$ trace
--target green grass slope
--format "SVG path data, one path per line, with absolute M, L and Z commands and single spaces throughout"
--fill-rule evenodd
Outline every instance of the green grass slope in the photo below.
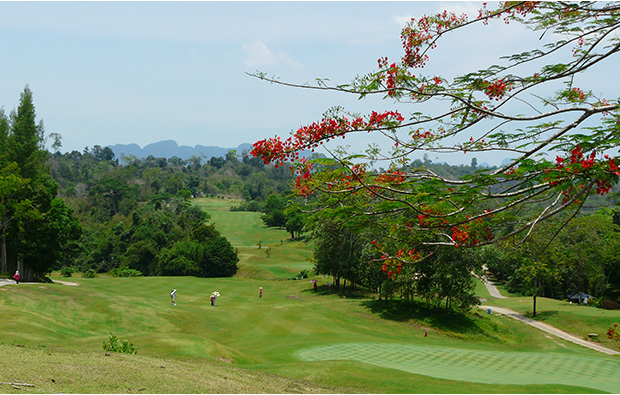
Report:
M 323 286 L 314 294 L 308 280 L 285 280 L 300 267 L 311 268 L 310 251 L 302 242 L 288 242 L 285 232 L 261 227 L 258 213 L 239 219 L 219 201 L 202 201 L 217 226 L 236 248 L 248 248 L 248 256 L 242 257 L 240 275 L 234 278 L 161 277 L 72 279 L 80 285 L 75 288 L 58 284 L 23 284 L 0 287 L 0 356 L 9 369 L 0 369 L 0 382 L 22 381 L 37 385 L 31 392 L 96 393 L 142 392 L 155 393 L 260 393 L 328 392 L 379 393 L 579 393 L 616 392 L 620 385 L 616 373 L 620 367 L 620 360 L 562 341 L 547 337 L 539 331 L 510 319 L 473 311 L 466 316 L 426 310 L 416 305 L 402 311 L 397 304 L 357 295 L 340 296 L 326 291 Z M 135 344 L 138 355 L 105 354 L 102 344 L 111 332 Z M 268 258 L 256 247 L 257 239 L 272 247 L 274 254 Z M 222 293 L 213 308 L 208 299 L 213 290 Z M 170 303 L 169 291 L 177 288 L 176 307 Z M 0 391 L 24 392 L 3 384 Z M 264 288 L 264 298 L 258 299 L 258 287 Z
M 247 212 L 229 211 L 230 206 L 241 203 L 239 201 L 219 199 L 198 199 L 196 204 L 211 215 L 211 220 L 219 231 L 225 236 L 238 251 L 240 259 L 238 277 L 243 277 L 259 279 L 287 279 L 303 270 L 311 270 L 313 266 L 311 259 L 313 253 L 304 241 L 290 240 L 290 234 L 283 229 L 273 228 L 266 228 L 260 218 L 262 214 L 255 212 Z M 265 252 L 268 247 L 270 251 L 269 257 Z

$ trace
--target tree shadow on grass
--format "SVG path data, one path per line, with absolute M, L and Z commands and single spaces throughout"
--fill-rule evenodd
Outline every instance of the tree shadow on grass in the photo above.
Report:
M 386 301 L 384 300 L 371 300 L 362 302 L 363 306 L 369 309 L 372 313 L 377 315 L 384 319 L 402 322 L 412 320 L 423 323 L 439 330 L 459 333 L 464 334 L 472 334 L 482 333 L 486 332 L 478 325 L 480 314 L 476 312 L 463 313 L 451 310 L 432 308 L 428 308 L 426 303 L 420 302 Z
M 322 285 L 318 285 L 316 295 L 335 295 L 341 298 L 352 299 L 366 299 L 369 297 L 367 293 L 363 292 L 353 291 L 339 292 L 333 285 L 330 291 L 329 287 L 325 284 Z M 315 293 L 313 289 L 312 283 L 310 283 L 308 288 L 300 291 L 306 293 Z
M 559 311 L 555 311 L 553 310 L 551 311 L 547 311 L 537 312 L 536 317 L 534 317 L 531 311 L 526 312 L 524 315 L 529 318 L 541 321 L 545 321 L 552 317 L 557 315 Z

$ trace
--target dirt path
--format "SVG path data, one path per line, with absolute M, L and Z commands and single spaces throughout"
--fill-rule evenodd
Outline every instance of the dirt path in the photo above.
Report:
M 78 286 L 80 285 L 74 282 L 70 282 L 57 280 L 53 280 L 53 283 L 57 283 L 68 286 Z M 9 285 L 15 285 L 15 281 L 14 280 L 6 279 L 0 279 L 0 286 Z M 33 282 L 20 282 L 20 285 L 25 284 L 25 285 L 32 284 L 43 284 L 45 283 Z
M 595 343 L 584 340 L 545 323 L 531 319 L 513 310 L 500 307 L 480 305 L 479 308 L 486 310 L 490 309 L 492 313 L 501 314 L 522 322 L 526 323 L 536 328 L 560 338 L 582 346 L 587 347 L 593 350 L 605 353 L 611 355 L 620 355 L 620 352 L 612 350 Z

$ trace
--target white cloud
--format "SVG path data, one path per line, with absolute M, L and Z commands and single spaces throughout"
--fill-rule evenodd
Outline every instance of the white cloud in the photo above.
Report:
M 244 61 L 245 65 L 249 67 L 260 66 L 274 66 L 282 64 L 285 64 L 293 66 L 298 66 L 301 64 L 296 61 L 289 55 L 285 52 L 281 51 L 279 52 L 275 52 L 269 49 L 265 43 L 261 42 L 254 42 L 252 43 L 243 45 L 242 49 L 246 54 Z
M 396 16 L 392 17 L 392 19 L 399 27 L 404 28 L 407 23 L 415 16 L 411 15 L 403 15 L 401 16 Z

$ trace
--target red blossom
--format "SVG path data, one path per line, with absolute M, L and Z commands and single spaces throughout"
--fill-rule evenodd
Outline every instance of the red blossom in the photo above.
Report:
M 349 132 L 361 130 L 372 130 L 396 124 L 397 125 L 404 121 L 404 117 L 397 111 L 386 111 L 381 113 L 373 111 L 365 122 L 362 118 L 357 118 L 351 121 L 347 118 L 325 118 L 320 121 L 300 128 L 284 141 L 279 137 L 261 140 L 253 144 L 251 155 L 262 158 L 265 164 L 273 163 L 276 165 L 280 165 L 287 161 L 295 161 L 298 157 L 298 151 L 306 149 L 315 149 L 326 141 L 338 137 L 344 137 Z
M 489 84 L 486 94 L 490 99 L 501 100 L 504 96 L 506 92 L 511 90 L 511 84 L 507 84 L 501 79 L 493 83 Z

